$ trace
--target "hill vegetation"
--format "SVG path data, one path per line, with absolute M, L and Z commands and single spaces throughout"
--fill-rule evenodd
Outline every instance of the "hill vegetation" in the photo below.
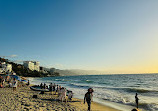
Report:
M 9 64 L 12 64 L 12 68 L 13 72 L 15 72 L 17 75 L 27 77 L 41 77 L 56 76 L 60 76 L 58 72 L 54 72 L 53 74 L 48 71 L 46 72 L 48 73 L 43 73 L 39 71 L 39 72 L 34 70 L 34 71 L 31 70 L 25 67 L 21 64 L 16 64 L 18 63 L 11 62 L 7 59 L 0 58 L 1 63 L 2 62 L 5 62 Z

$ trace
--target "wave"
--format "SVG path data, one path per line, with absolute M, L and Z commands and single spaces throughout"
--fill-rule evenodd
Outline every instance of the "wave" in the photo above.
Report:
M 74 87 L 85 88 L 89 88 L 89 85 L 85 85 L 81 84 L 72 83 L 70 84 L 69 85 L 69 86 Z
M 157 92 L 158 94 L 158 91 L 156 90 L 143 89 L 137 88 L 125 88 L 125 90 L 129 92 L 142 93 L 148 93 L 153 92 L 153 93 Z

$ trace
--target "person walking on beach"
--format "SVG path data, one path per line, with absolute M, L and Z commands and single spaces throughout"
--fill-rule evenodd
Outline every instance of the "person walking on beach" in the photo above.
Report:
M 138 107 L 138 103 L 139 99 L 137 95 L 138 95 L 136 92 L 135 99 L 137 109 Z
M 85 94 L 84 101 L 84 105 L 86 100 L 87 104 L 88 104 L 88 111 L 90 111 L 91 107 L 91 103 L 93 94 L 91 93 L 93 93 L 93 89 L 91 88 L 89 88 L 87 93 Z

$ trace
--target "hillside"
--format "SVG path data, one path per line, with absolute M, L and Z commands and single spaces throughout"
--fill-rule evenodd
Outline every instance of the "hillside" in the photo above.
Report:
M 56 69 L 56 71 L 60 73 L 61 76 L 65 76 L 76 75 L 90 75 L 101 74 L 104 72 L 92 70 L 86 70 L 74 69 L 70 69 L 64 70 Z
M 24 67 L 23 65 L 12 62 L 11 62 L 7 59 L 0 58 L 1 63 L 2 62 L 5 62 L 9 64 L 12 64 L 12 68 L 13 72 L 15 72 L 17 75 L 27 77 L 42 77 L 55 76 L 59 76 L 59 73 L 55 72 L 57 73 L 51 74 L 48 70 L 48 73 L 44 73 L 36 71 L 33 71 L 29 69 Z

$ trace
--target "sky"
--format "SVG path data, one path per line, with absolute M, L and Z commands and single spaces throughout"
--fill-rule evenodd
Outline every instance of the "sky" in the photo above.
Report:
M 106 73 L 158 73 L 158 1 L 156 0 L 86 0 L 0 0 L 0 49 L 0 56 L 7 56 L 14 55 L 14 57 L 5 57 L 12 60 L 31 60 L 40 61 L 41 66 L 48 67 L 53 67 L 63 69 L 75 69 L 96 70 L 103 71 Z

